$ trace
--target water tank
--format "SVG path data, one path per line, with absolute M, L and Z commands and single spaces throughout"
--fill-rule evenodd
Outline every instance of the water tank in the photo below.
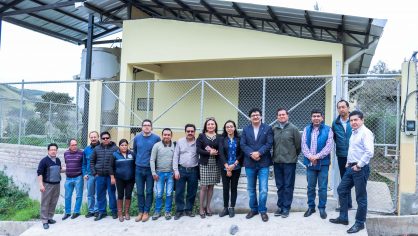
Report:
M 121 48 L 110 48 L 92 47 L 92 54 L 91 80 L 115 81 L 119 81 L 120 66 Z M 118 120 L 117 113 L 117 99 L 114 95 L 119 96 L 119 84 L 108 84 L 104 83 L 102 93 L 102 124 L 117 124 Z M 81 60 L 81 69 L 79 79 L 81 80 L 85 80 L 86 60 L 87 49 L 83 49 Z M 79 106 L 82 110 L 85 106 L 84 100 L 85 96 L 85 92 L 84 85 L 81 85 L 79 92 Z

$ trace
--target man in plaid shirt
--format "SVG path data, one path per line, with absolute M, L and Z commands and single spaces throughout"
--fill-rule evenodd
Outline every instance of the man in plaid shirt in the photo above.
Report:
M 330 153 L 333 146 L 333 133 L 331 128 L 323 123 L 323 112 L 315 109 L 311 111 L 311 119 L 312 123 L 305 127 L 303 132 L 301 145 L 304 156 L 304 163 L 307 168 L 307 176 L 308 188 L 307 192 L 308 200 L 308 210 L 305 212 L 304 217 L 308 217 L 315 212 L 316 187 L 318 184 L 318 190 L 319 202 L 318 207 L 321 219 L 326 219 L 327 215 L 325 210 L 327 198 L 328 174 L 330 162 Z

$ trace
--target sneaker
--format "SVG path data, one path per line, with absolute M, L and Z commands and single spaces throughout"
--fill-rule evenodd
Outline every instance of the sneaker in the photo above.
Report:
M 48 223 L 44 223 L 43 226 L 43 227 L 45 230 L 49 229 L 49 224 Z
M 99 214 L 99 212 L 95 212 L 94 215 L 94 217 L 97 217 Z
M 279 208 L 280 209 L 278 209 L 274 212 L 274 216 L 281 216 L 283 212 L 283 210 Z
M 161 214 L 157 212 L 156 211 L 152 217 L 152 220 L 157 220 L 160 216 L 161 218 Z
M 283 210 L 285 211 L 282 211 L 281 217 L 283 218 L 287 218 L 289 215 L 289 211 L 287 210 Z
M 55 224 L 57 222 L 55 220 L 51 219 L 49 219 L 48 222 L 48 224 Z
M 229 211 L 228 208 L 225 207 L 221 213 L 218 215 L 221 217 L 225 217 L 223 216 L 229 215 Z
M 165 218 L 166 220 L 170 220 L 171 218 L 171 213 L 170 212 L 166 212 L 165 214 Z
M 118 217 L 117 212 L 112 212 L 112 217 L 113 219 L 117 219 Z
M 231 207 L 228 209 L 229 213 L 229 217 L 231 218 L 235 216 L 235 214 L 234 207 Z

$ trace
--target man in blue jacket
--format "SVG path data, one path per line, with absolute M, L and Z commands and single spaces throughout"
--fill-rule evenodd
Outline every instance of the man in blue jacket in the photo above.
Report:
M 86 179 L 87 191 L 87 202 L 88 212 L 85 217 L 89 218 L 93 216 L 98 216 L 98 205 L 97 200 L 95 194 L 96 190 L 95 183 L 95 177 L 92 173 L 90 166 L 91 156 L 95 147 L 100 144 L 99 141 L 99 133 L 96 131 L 91 131 L 89 134 L 90 144 L 83 151 L 83 161 L 82 170 L 85 181 Z
M 315 109 L 311 111 L 311 124 L 305 127 L 302 136 L 302 151 L 304 155 L 304 164 L 307 168 L 307 176 L 308 188 L 307 192 L 308 202 L 308 210 L 305 212 L 304 217 L 308 217 L 312 214 L 316 212 L 315 209 L 316 187 L 318 184 L 318 192 L 319 202 L 318 207 L 321 219 L 326 219 L 327 215 L 325 210 L 327 199 L 328 173 L 330 162 L 330 153 L 333 146 L 333 133 L 330 127 L 323 123 L 323 113 L 319 110 Z
M 346 168 L 347 158 L 349 146 L 349 140 L 352 133 L 352 129 L 349 120 L 349 103 L 344 100 L 340 100 L 337 104 L 337 108 L 339 115 L 334 121 L 332 125 L 332 129 L 334 134 L 334 140 L 336 149 L 336 153 L 340 174 L 341 180 L 345 174 Z M 352 202 L 351 193 L 348 196 L 348 208 L 351 209 L 352 207 Z M 339 211 L 339 207 L 335 210 Z
M 271 127 L 266 124 L 262 123 L 262 114 L 261 110 L 257 108 L 252 108 L 249 113 L 251 123 L 243 129 L 240 145 L 242 150 L 244 153 L 244 165 L 247 177 L 247 189 L 249 196 L 249 201 L 250 211 L 245 218 L 249 219 L 260 213 L 263 222 L 267 222 L 268 218 L 266 205 L 268 188 L 269 166 L 272 165 L 271 153 L 270 153 L 273 143 L 273 132 Z M 257 200 L 256 188 L 257 184 L 257 177 L 259 180 L 259 203 Z

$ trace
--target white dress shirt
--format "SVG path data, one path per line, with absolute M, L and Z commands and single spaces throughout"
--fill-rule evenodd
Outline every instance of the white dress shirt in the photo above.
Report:
M 367 165 L 374 154 L 374 136 L 372 132 L 363 124 L 359 129 L 353 130 L 349 142 L 349 147 L 347 159 L 347 163 L 356 163 L 360 167 Z

